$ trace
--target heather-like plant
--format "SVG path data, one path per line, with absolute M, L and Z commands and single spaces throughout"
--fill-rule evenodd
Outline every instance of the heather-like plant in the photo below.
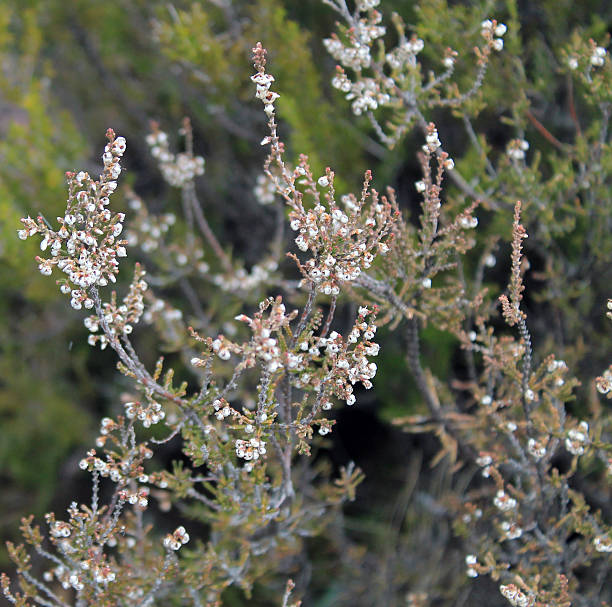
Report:
M 127 143 L 109 128 L 101 176 L 95 181 L 87 172 L 67 173 L 69 201 L 55 228 L 43 215 L 25 218 L 18 238 L 41 237 L 38 267 L 42 275 L 60 274 L 57 283 L 74 308 L 91 311 L 84 321 L 91 346 L 114 350 L 126 387 L 118 411 L 102 420 L 96 444 L 78 464 L 92 475 L 92 496 L 89 504 L 71 503 L 66 517 L 47 514 L 45 534 L 27 517 L 21 527 L 28 548 L 8 544 L 19 580 L 19 592 L 3 574 L 4 596 L 15 605 L 223 604 L 234 586 L 248 600 L 260 585 L 282 605 L 289 605 L 294 578 L 310 567 L 308 537 L 326 543 L 347 571 L 335 595 L 347 604 L 364 594 L 364 578 L 377 590 L 363 604 L 438 605 L 447 574 L 452 604 L 473 577 L 493 582 L 497 600 L 519 606 L 596 605 L 609 603 L 611 532 L 607 500 L 612 472 L 609 413 L 596 394 L 612 395 L 612 368 L 585 374 L 576 351 L 556 356 L 559 344 L 533 329 L 528 257 L 542 255 L 548 288 L 558 289 L 563 267 L 575 278 L 572 228 L 585 213 L 597 217 L 597 196 L 606 197 L 610 63 L 604 46 L 575 37 L 559 55 L 598 116 L 572 143 L 562 144 L 530 111 L 526 98 L 529 82 L 518 55 L 513 79 L 519 90 L 509 101 L 511 134 L 503 155 L 490 160 L 486 136 L 475 125 L 490 92 L 486 73 L 504 57 L 504 39 L 516 54 L 516 8 L 509 7 L 509 24 L 467 11 L 459 14 L 478 43 L 466 60 L 466 48 L 451 49 L 433 35 L 434 65 L 424 37 L 393 15 L 394 34 L 387 31 L 379 0 L 324 0 L 340 17 L 339 31 L 324 43 L 339 65 L 331 84 L 345 95 L 355 116 L 367 114 L 374 136 L 396 150 L 416 126 L 423 141 L 416 155 L 423 175 L 414 185 L 420 201 L 418 217 L 411 217 L 392 187 L 380 194 L 368 170 L 356 195 L 329 169 L 316 169 L 325 151 L 317 148 L 315 164 L 304 154 L 292 163 L 278 133 L 275 78 L 266 70 L 266 52 L 260 43 L 253 49 L 255 97 L 262 103 L 268 130 L 260 143 L 269 151 L 254 194 L 276 216 L 275 231 L 250 267 L 217 236 L 195 185 L 206 164 L 195 152 L 191 121 L 183 120 L 184 151 L 175 152 L 167 133 L 154 123 L 146 143 L 165 182 L 180 193 L 182 214 L 156 213 L 129 187 L 126 214 L 109 210 Z M 434 433 L 440 450 L 432 462 L 444 481 L 427 496 L 415 493 L 432 518 L 452 523 L 462 564 L 449 567 L 406 582 L 424 563 L 413 556 L 431 545 L 442 554 L 450 544 L 400 521 L 395 529 L 397 554 L 379 568 L 373 556 L 363 554 L 342 526 L 343 506 L 354 498 L 364 474 L 350 461 L 334 475 L 316 458 L 345 406 L 353 406 L 373 386 L 380 346 L 394 341 L 404 350 L 405 371 L 424 406 L 394 422 L 408 433 Z M 461 348 L 463 373 L 437 378 L 422 351 L 425 332 L 433 330 L 454 338 Z M 431 115 L 447 109 L 464 124 L 471 152 L 453 159 Z M 489 282 L 500 237 L 506 240 L 512 223 L 508 287 Z M 174 25 L 155 24 L 168 53 L 180 27 L 191 19 L 209 26 L 206 12 L 176 12 Z M 125 295 L 107 291 L 130 249 L 141 257 Z M 592 228 L 582 262 L 599 266 L 609 245 L 601 230 Z M 529 122 L 554 150 L 532 158 L 524 128 Z M 170 361 L 139 349 L 138 336 L 154 333 Z M 168 468 L 158 458 L 170 444 L 180 448 L 182 457 Z M 179 514 L 170 528 L 164 513 L 174 507 Z M 201 51 L 188 46 L 190 70 Z M 561 294 L 550 306 L 562 308 L 570 299 Z M 568 337 L 576 338 L 575 326 L 568 320 Z M 546 164 L 559 167 L 559 174 L 548 174 Z M 479 158 L 475 176 L 469 158 Z
M 441 438 L 443 449 L 454 460 L 461 449 L 462 459 L 475 458 L 485 478 L 493 480 L 492 493 L 483 500 L 483 486 L 473 490 L 481 499 L 467 501 L 455 527 L 476 549 L 466 556 L 468 577 L 488 574 L 501 581 L 500 592 L 512 605 L 599 604 L 604 581 L 609 575 L 609 527 L 570 484 L 582 455 L 600 460 L 606 468 L 601 481 L 609 484 L 609 443 L 601 439 L 609 429 L 605 416 L 590 423 L 572 419 L 564 404 L 573 398 L 572 389 L 580 383 L 568 376 L 566 363 L 550 354 L 535 369 L 531 337 L 521 305 L 523 287 L 522 240 L 528 236 L 520 221 L 520 202 L 515 208 L 511 278 L 507 294 L 499 297 L 506 322 L 518 328 L 518 340 L 497 336 L 489 325 L 490 307 L 481 300 L 467 319 L 477 331 L 466 329 L 457 333 L 468 353 L 471 376 L 468 385 L 474 404 L 462 411 L 421 367 L 419 357 L 419 327 L 412 321 L 407 334 L 408 362 L 431 416 L 398 420 L 412 431 L 435 430 Z M 472 86 L 462 95 L 451 85 L 445 98 L 439 91 L 452 76 L 456 53 L 448 48 L 443 62 L 447 70 L 437 77 L 432 71 L 425 85 L 417 56 L 425 45 L 415 35 L 409 40 L 399 16 L 394 18 L 399 40 L 395 48 L 387 52 L 382 41 L 375 50 L 374 41 L 386 35 L 376 2 L 357 2 L 353 13 L 344 2 L 329 2 L 347 24 L 325 44 L 332 55 L 354 75 L 350 78 L 341 66 L 332 84 L 346 94 L 356 115 L 366 111 L 381 141 L 393 147 L 414 123 L 426 131 L 428 145 L 434 144 L 442 162 L 450 163 L 431 124 L 425 128 L 424 110 L 445 105 L 462 108 L 481 87 L 491 51 L 501 51 L 507 27 L 491 18 L 481 22 L 481 33 L 486 46 L 474 49 L 479 68 Z M 596 70 L 606 66 L 606 50 L 592 42 L 568 60 L 571 70 L 579 69 L 578 55 L 585 59 L 583 79 L 591 86 L 603 77 Z M 508 143 L 508 156 L 515 169 L 522 172 L 529 143 L 520 137 Z M 493 204 L 469 188 L 451 161 L 449 168 L 455 185 L 466 194 Z M 391 135 L 385 133 L 374 112 L 392 109 L 388 124 Z M 572 456 L 571 464 L 562 466 L 556 461 L 562 446 Z M 416 189 L 431 199 L 431 180 L 418 181 Z M 452 316 L 460 322 L 459 305 L 455 304 Z M 598 389 L 605 392 L 605 379 L 599 378 Z M 487 257 L 477 270 L 481 275 Z M 423 315 L 430 323 L 432 314 Z M 592 90 L 592 100 L 599 96 Z
M 324 523 L 323 513 L 352 497 L 361 474 L 351 465 L 345 469 L 336 484 L 309 489 L 301 484 L 310 477 L 304 468 L 298 479 L 292 471 L 296 453 L 308 454 L 315 429 L 321 436 L 330 432 L 334 421 L 324 416 L 338 399 L 354 405 L 353 386 L 359 381 L 368 389 L 377 367 L 367 357 L 377 355 L 375 311 L 363 306 L 346 338 L 331 329 L 335 305 L 324 316 L 314 308 L 317 291 L 337 296 L 342 283 L 352 281 L 363 267 L 369 267 L 378 252 L 388 250 L 384 241 L 396 216 L 392 204 L 369 189 L 369 177 L 349 217 L 340 211 L 333 201 L 333 175 L 330 171 L 315 184 L 305 157 L 292 175 L 282 160 L 282 146 L 276 134 L 273 103 L 277 95 L 269 91 L 273 77 L 265 73 L 265 51 L 259 46 L 255 50 L 257 96 L 263 100 L 270 120 L 272 155 L 282 170 L 293 217 L 313 240 L 304 248 L 314 255 L 303 264 L 295 257 L 309 295 L 304 310 L 288 312 L 281 297 L 264 299 L 253 317 L 242 314 L 235 319 L 248 327 L 250 335 L 242 342 L 222 336 L 204 338 L 191 328 L 191 337 L 201 350 L 189 363 L 199 371 L 201 387 L 190 395 L 185 384 L 174 386 L 172 369 L 163 372 L 163 358 L 151 373 L 140 360 L 129 338 L 145 311 L 146 273 L 137 263 L 131 288 L 121 304 L 114 291 L 104 303 L 99 290 L 116 280 L 120 257 L 126 257 L 126 240 L 119 240 L 125 215 L 108 211 L 109 197 L 116 189 L 126 142 L 109 129 L 103 158 L 104 172 L 95 182 L 86 172 L 68 173 L 69 196 L 66 212 L 56 231 L 41 217 L 23 219 L 22 240 L 40 234 L 42 251 L 50 250 L 50 258 L 37 257 L 41 274 L 50 275 L 55 267 L 67 276 L 56 281 L 74 309 L 94 309 L 96 314 L 85 318 L 91 345 L 109 346 L 118 354 L 120 371 L 134 380 L 140 399 L 124 403 L 125 413 L 102 421 L 97 445 L 79 465 L 92 473 L 94 486 L 91 506 L 71 505 L 66 522 L 48 514 L 49 539 L 58 554 L 47 552 L 40 530 L 27 519 L 22 528 L 26 541 L 53 566 L 40 582 L 30 572 L 29 558 L 21 547 L 8 546 L 23 581 L 21 594 L 12 594 L 4 577 L 5 596 L 15 604 L 63 602 L 45 582 L 57 580 L 64 588 L 75 590 L 77 604 L 116 605 L 125 601 L 148 605 L 162 592 L 172 593 L 166 579 L 181 577 L 185 583 L 178 592 L 214 604 L 226 586 L 236 583 L 248 593 L 253 581 L 265 573 L 279 556 L 297 551 L 300 537 L 312 533 Z M 210 524 L 210 540 L 191 552 L 179 574 L 174 553 L 191 538 L 182 525 L 155 547 L 142 520 L 152 486 L 164 490 L 168 500 L 188 499 L 192 516 Z M 164 138 L 157 131 L 150 138 L 168 181 L 186 190 L 203 163 L 173 156 L 163 148 Z M 190 466 L 178 465 L 171 471 L 151 471 L 146 463 L 153 453 L 149 445 L 168 442 L 180 434 Z M 257 399 L 251 408 L 235 401 L 240 380 L 255 382 Z M 140 425 L 148 429 L 164 420 L 169 432 L 165 439 L 138 440 Z M 302 175 L 306 193 L 314 197 L 314 212 L 306 212 L 295 180 Z M 107 504 L 101 505 L 100 479 L 109 479 L 115 486 Z M 232 361 L 233 373 L 224 382 L 213 361 Z M 327 191 L 327 209 L 322 205 L 317 185 Z M 195 471 L 205 465 L 205 474 Z

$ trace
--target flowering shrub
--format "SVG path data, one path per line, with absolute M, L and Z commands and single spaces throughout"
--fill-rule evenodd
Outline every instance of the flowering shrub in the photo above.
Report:
M 428 514 L 451 525 L 460 549 L 449 555 L 454 566 L 410 582 L 411 558 L 426 549 L 443 555 L 450 547 L 421 539 L 406 520 L 396 525 L 396 555 L 375 576 L 366 604 L 432 605 L 455 601 L 472 584 L 484 583 L 489 603 L 534 606 L 609 604 L 612 539 L 608 495 L 612 474 L 609 403 L 612 392 L 612 366 L 590 374 L 570 350 L 562 360 L 553 350 L 562 344 L 532 337 L 528 255 L 541 256 L 548 289 L 557 293 L 567 267 L 567 284 L 574 288 L 575 270 L 572 228 L 586 212 L 594 221 L 610 174 L 594 168 L 609 165 L 608 127 L 612 70 L 605 46 L 576 38 L 560 51 L 568 77 L 573 77 L 602 116 L 572 144 L 563 144 L 534 116 L 530 123 L 555 150 L 545 161 L 565 165 L 561 178 L 540 168 L 525 134 L 525 98 L 512 105 L 512 134 L 501 155 L 490 160 L 485 134 L 477 134 L 472 123 L 482 107 L 487 73 L 514 33 L 502 21 L 484 16 L 470 22 L 474 59 L 449 46 L 432 54 L 443 70 L 428 69 L 427 43 L 394 14 L 394 34 L 388 33 L 378 0 L 358 0 L 352 11 L 344 0 L 322 0 L 339 16 L 338 31 L 323 43 L 338 65 L 330 83 L 342 92 L 357 117 L 365 114 L 382 145 L 397 149 L 416 126 L 421 176 L 413 186 L 419 201 L 418 217 L 411 217 L 392 187 L 379 194 L 369 169 L 355 194 L 328 168 L 321 170 L 304 153 L 293 163 L 279 134 L 276 103 L 283 104 L 282 86 L 267 69 L 266 51 L 259 42 L 253 49 L 252 84 L 268 125 L 260 143 L 268 151 L 261 174 L 254 181 L 255 198 L 277 215 L 276 227 L 251 268 L 217 235 L 195 185 L 206 164 L 195 152 L 192 122 L 183 120 L 184 151 L 174 152 L 168 135 L 156 123 L 145 140 L 161 176 L 180 196 L 182 213 L 156 213 L 128 185 L 126 213 L 111 211 L 127 141 L 109 128 L 98 181 L 85 172 L 67 173 L 68 203 L 55 228 L 42 214 L 22 219 L 19 239 L 39 238 L 38 269 L 43 276 L 52 276 L 75 310 L 85 309 L 90 347 L 113 350 L 126 388 L 112 414 L 102 419 L 95 444 L 78 463 L 92 478 L 91 500 L 69 504 L 66 517 L 47 513 L 45 533 L 27 516 L 20 527 L 26 546 L 7 543 L 20 587 L 2 574 L 3 594 L 12 605 L 231 605 L 235 587 L 244 602 L 263 588 L 277 603 L 288 607 L 293 591 L 307 597 L 310 542 L 321 541 L 347 571 L 336 604 L 349 604 L 363 593 L 361 574 L 373 565 L 342 526 L 344 507 L 355 498 L 364 473 L 351 461 L 332 471 L 319 456 L 348 408 L 366 399 L 379 369 L 375 359 L 399 342 L 420 403 L 418 409 L 394 418 L 394 424 L 409 434 L 435 434 L 438 450 L 431 462 L 444 478 L 437 490 L 419 492 Z M 431 114 L 448 107 L 462 121 L 482 172 L 469 176 L 471 158 L 452 159 Z M 457 343 L 465 369 L 440 378 L 424 363 L 424 333 L 433 330 Z M 507 285 L 485 284 L 485 273 L 496 267 L 500 239 L 509 241 Z M 606 235 L 595 225 L 579 262 L 599 268 Z M 109 289 L 132 257 L 140 257 L 124 296 Z M 153 360 L 140 340 L 153 334 L 166 355 Z M 178 445 L 179 459 L 165 466 L 164 449 Z M 450 568 L 452 596 L 441 591 Z M 578 339 L 575 324 L 566 324 L 567 338 Z M 215 293 L 202 298 L 198 283 Z M 159 39 L 172 36 L 158 24 Z M 551 306 L 566 304 L 561 293 Z

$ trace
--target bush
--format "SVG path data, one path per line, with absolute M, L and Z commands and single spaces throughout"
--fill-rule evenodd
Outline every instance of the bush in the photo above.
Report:
M 99 178 L 84 170 L 67 173 L 68 203 L 54 223 L 51 212 L 33 212 L 22 220 L 19 239 L 39 239 L 38 270 L 50 277 L 84 318 L 96 361 L 112 350 L 123 378 L 108 390 L 109 403 L 94 444 L 78 464 L 92 479 L 91 499 L 72 501 L 64 518 L 48 512 L 45 533 L 27 516 L 20 527 L 26 544 L 7 543 L 20 589 L 2 574 L 3 595 L 14 605 L 227 605 L 254 604 L 383 605 L 598 605 L 610 603 L 610 516 L 612 371 L 602 337 L 609 278 L 612 75 L 604 23 L 585 11 L 579 29 L 566 30 L 570 6 L 542 2 L 543 37 L 534 36 L 534 23 L 509 0 L 501 10 L 505 21 L 487 18 L 485 3 L 448 4 L 437 0 L 414 6 L 405 19 L 378 11 L 379 0 L 323 0 L 340 22 L 323 44 L 337 64 L 330 83 L 347 100 L 363 136 L 335 110 L 310 54 L 308 38 L 279 2 L 261 0 L 249 6 L 218 1 L 209 5 L 132 11 L 134 24 L 152 16 L 154 43 L 190 76 L 171 95 L 203 85 L 212 118 L 181 121 L 181 149 L 157 122 L 144 138 L 151 157 L 134 159 L 134 167 L 155 164 L 159 176 L 120 187 L 127 139 L 108 128 Z M 263 34 L 278 43 L 279 77 L 272 77 L 263 45 L 253 47 L 251 85 L 267 125 L 254 115 L 240 78 L 243 35 Z M 227 128 L 238 140 L 225 136 L 203 157 L 198 152 L 200 130 L 211 133 Z M 113 81 L 84 29 L 72 25 L 100 72 Z M 243 143 L 256 139 L 268 152 L 261 172 Z M 203 191 L 237 203 L 223 221 Z M 75 439 L 53 427 L 54 443 L 62 454 Z M 361 428 L 351 427 L 360 405 L 373 415 Z M 23 201 L 20 178 L 2 188 Z M 120 35 L 144 75 L 145 59 Z M 126 205 L 121 213 L 111 203 L 122 189 Z M 293 128 L 287 146 L 280 138 L 284 121 Z M 38 116 L 50 138 L 57 123 Z M 356 176 L 365 156 L 376 168 Z M 58 132 L 74 128 L 66 116 Z M 123 283 L 133 255 L 132 280 Z M 396 187 L 377 187 L 382 176 Z M 116 37 L 99 28 L 102 41 Z M 154 200 L 160 188 L 169 201 Z

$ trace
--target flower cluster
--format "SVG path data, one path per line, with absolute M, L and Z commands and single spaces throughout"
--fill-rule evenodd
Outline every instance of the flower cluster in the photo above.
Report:
M 103 477 L 107 477 L 116 483 L 123 483 L 127 478 L 134 477 L 138 478 L 142 473 L 140 468 L 138 468 L 144 459 L 150 458 L 153 454 L 150 450 L 144 447 L 139 447 L 138 451 L 130 454 L 125 458 L 114 457 L 110 454 L 104 459 L 97 457 L 96 451 L 92 449 L 88 452 L 87 457 L 80 460 L 79 467 L 83 470 L 94 471 L 98 473 Z M 106 442 L 107 436 L 102 435 L 102 440 L 98 441 L 100 445 Z
M 607 50 L 603 47 L 599 46 L 595 46 L 591 55 L 590 60 L 591 65 L 596 67 L 600 67 L 604 65 L 607 53 Z
M 125 403 L 126 417 L 129 419 L 137 419 L 142 422 L 143 426 L 147 428 L 160 422 L 165 418 L 165 414 L 160 403 L 153 401 L 143 404 L 137 401 Z
M 597 536 L 593 541 L 594 546 L 597 552 L 608 553 L 612 553 L 612 541 L 609 537 L 603 536 Z
M 252 460 L 258 460 L 261 455 L 266 455 L 266 442 L 255 437 L 246 440 L 238 439 L 235 442 L 235 449 L 237 457 L 244 459 L 248 462 Z
M 513 498 L 506 494 L 504 490 L 500 489 L 497 493 L 493 501 L 494 505 L 500 510 L 504 512 L 515 509 L 517 505 L 517 501 Z
M 405 70 L 408 65 L 413 66 L 416 64 L 416 57 L 424 48 L 424 44 L 423 40 L 414 35 L 410 40 L 402 40 L 400 44 L 390 52 L 386 54 L 385 58 L 387 63 L 392 70 Z
M 136 491 L 119 490 L 118 495 L 119 499 L 124 501 L 134 506 L 139 510 L 144 511 L 148 506 L 149 491 L 148 487 L 144 487 Z
M 542 459 L 546 454 L 546 447 L 542 442 L 537 440 L 533 438 L 529 438 L 527 445 L 527 451 L 537 460 Z
M 459 106 L 472 97 L 481 86 L 493 51 L 501 51 L 503 47 L 503 37 L 507 29 L 505 25 L 489 18 L 481 23 L 481 33 L 485 41 L 475 48 L 478 70 L 471 87 L 463 94 L 459 92 L 455 83 L 450 83 L 458 53 L 449 47 L 440 52 L 444 70 L 437 74 L 421 65 L 419 55 L 424 48 L 426 42 L 415 33 L 410 36 L 406 34 L 407 27 L 398 15 L 394 15 L 393 22 L 397 31 L 397 42 L 393 48 L 386 48 L 385 33 L 381 13 L 374 9 L 371 2 L 357 3 L 357 10 L 353 12 L 348 11 L 345 3 L 328 0 L 328 4 L 338 12 L 343 22 L 338 23 L 339 33 L 323 41 L 327 50 L 338 63 L 332 85 L 344 93 L 356 115 L 367 114 L 378 136 L 386 145 L 393 147 L 415 121 L 425 125 L 424 111 L 439 106 Z M 382 107 L 385 114 L 393 115 L 393 119 L 382 124 L 374 113 Z M 441 94 L 442 86 L 446 86 L 446 95 Z M 352 75 L 344 70 L 352 71 Z
M 346 43 L 335 34 L 324 41 L 327 51 L 341 64 L 336 67 L 336 74 L 332 81 L 333 86 L 346 94 L 346 99 L 352 102 L 352 109 L 356 116 L 389 104 L 395 83 L 390 79 L 379 79 L 363 76 L 353 81 L 347 76 L 344 68 L 348 68 L 361 75 L 362 70 L 372 67 L 371 44 L 386 34 L 386 28 L 380 24 L 382 19 L 381 13 L 373 9 L 372 3 L 362 3 L 359 7 L 360 13 L 366 13 L 353 21 L 352 28 L 346 30 Z M 412 51 L 413 41 L 403 44 L 388 55 L 388 61 L 390 65 L 400 67 L 400 63 L 409 56 L 414 57 L 416 53 Z
M 204 158 L 200 156 L 195 156 L 189 151 L 176 154 L 172 154 L 169 149 L 168 137 L 166 133 L 156 128 L 155 127 L 153 132 L 147 136 L 146 142 L 150 147 L 151 154 L 157 161 L 161 172 L 165 180 L 172 186 L 180 188 L 193 181 L 196 176 L 204 175 Z
M 304 337 L 298 341 L 298 354 L 289 356 L 288 366 L 294 374 L 291 381 L 294 386 L 301 389 L 310 388 L 319 394 L 321 410 L 329 410 L 332 406 L 330 395 L 345 401 L 350 406 L 356 402 L 353 386 L 359 381 L 367 390 L 372 387 L 372 380 L 377 370 L 376 364 L 369 361 L 367 356 L 378 356 L 379 346 L 372 341 L 376 330 L 374 322 L 375 313 L 365 307 L 359 307 L 359 314 L 351 331 L 346 339 L 333 330 L 328 337 L 319 337 L 313 336 L 308 339 Z M 320 366 L 322 360 L 324 365 Z
M 373 111 L 389 103 L 391 99 L 390 95 L 392 82 L 387 80 L 382 84 L 375 79 L 364 77 L 354 82 L 351 81 L 344 70 L 341 66 L 337 66 L 336 71 L 336 75 L 332 80 L 332 86 L 344 93 L 347 100 L 352 102 L 351 105 L 353 113 L 358 116 L 369 111 Z M 385 86 L 388 85 L 389 89 Z
M 121 212 L 113 215 L 108 208 L 110 196 L 117 187 L 117 179 L 121 172 L 120 159 L 127 148 L 124 137 L 117 137 L 111 128 L 106 133 L 108 141 L 103 155 L 104 171 L 96 182 L 85 172 L 67 173 L 69 195 L 64 216 L 56 218 L 61 227 L 57 230 L 53 229 L 41 215 L 35 220 L 29 217 L 22 219 L 24 227 L 18 234 L 22 240 L 39 233 L 43 238 L 40 244 L 41 252 L 50 248 L 51 257 L 47 258 L 36 257 L 42 275 L 50 275 L 55 266 L 66 274 L 68 278 L 57 280 L 62 292 L 71 296 L 71 304 L 75 309 L 92 308 L 95 304 L 88 290 L 92 287 L 108 285 L 108 281 L 115 282 L 119 263 L 118 259 L 127 255 L 125 247 L 127 241 L 117 239 L 122 232 L 125 215 Z
M 382 14 L 372 8 L 359 8 L 359 13 L 366 13 L 355 20 L 353 28 L 347 32 L 348 39 L 346 44 L 341 41 L 336 34 L 324 41 L 327 50 L 333 57 L 343 65 L 355 71 L 370 67 L 372 60 L 370 48 L 373 41 L 385 35 L 386 28 L 380 25 L 382 18 Z
M 515 522 L 507 521 L 501 521 L 500 527 L 505 539 L 510 540 L 518 539 L 522 536 L 523 532 L 522 528 Z
M 284 356 L 278 339 L 272 334 L 281 332 L 283 328 L 288 327 L 297 314 L 297 310 L 287 314 L 281 298 L 277 297 L 276 299 L 270 298 L 261 303 L 259 312 L 251 318 L 243 314 L 237 316 L 236 320 L 246 323 L 252 331 L 252 338 L 248 343 L 240 345 L 233 343 L 224 336 L 220 336 L 212 342 L 212 350 L 222 359 L 228 360 L 232 351 L 242 355 L 245 367 L 253 367 L 258 361 L 268 372 L 273 373 L 282 368 L 285 364 L 289 364 Z M 269 309 L 269 313 L 264 317 L 264 311 Z
M 162 244 L 164 236 L 176 222 L 176 215 L 173 213 L 167 213 L 156 215 L 150 214 L 141 198 L 136 195 L 133 191 L 127 190 L 128 205 L 132 213 L 129 224 L 126 230 L 125 237 L 130 246 L 139 246 L 144 253 L 150 253 L 159 249 Z
M 266 57 L 266 51 L 259 42 L 253 50 L 254 58 L 254 62 L 257 67 L 257 73 L 250 78 L 256 85 L 256 98 L 260 99 L 264 105 L 264 111 L 269 118 L 273 117 L 275 112 L 274 103 L 281 96 L 276 92 L 270 90 L 271 84 L 275 80 L 273 76 L 265 72 Z M 267 137 L 262 142 L 262 146 L 269 142 Z
M 312 255 L 307 261 L 298 264 L 306 282 L 314 284 L 318 291 L 328 294 L 337 295 L 343 282 L 354 281 L 371 266 L 377 254 L 388 252 L 391 228 L 398 215 L 393 190 L 388 190 L 388 196 L 381 196 L 369 186 L 373 175 L 366 171 L 363 188 L 359 199 L 350 193 L 342 198 L 343 209 L 337 205 L 334 196 L 334 173 L 328 168 L 326 174 L 315 181 L 306 158 L 302 157 L 300 164 L 294 171 L 293 179 L 314 198 L 314 206 L 310 210 L 304 207 L 302 193 L 296 190 L 296 195 L 289 200 L 291 228 L 298 233 L 295 242 L 299 249 Z M 319 188 L 324 191 L 325 203 L 321 199 Z
M 118 305 L 116 293 L 112 292 L 110 302 L 101 303 L 102 315 L 97 314 L 84 318 L 84 324 L 91 334 L 88 338 L 88 343 L 92 346 L 99 344 L 101 349 L 105 349 L 110 339 L 130 335 L 133 330 L 133 326 L 139 322 L 145 309 L 144 298 L 148 285 L 144 278 L 146 271 L 137 263 L 134 270 L 134 276 L 128 293 L 123 300 L 122 304 Z M 105 329 L 100 334 L 96 333 L 102 328 L 102 324 L 106 325 Z
M 534 604 L 535 597 L 531 596 L 531 597 L 522 592 L 515 584 L 509 584 L 507 585 L 500 585 L 500 593 L 509 601 L 511 605 L 518 607 L 529 607 Z
M 474 578 L 478 577 L 478 571 L 473 567 L 478 564 L 478 561 L 476 555 L 468 554 L 465 558 L 465 563 L 467 567 L 466 574 L 469 578 Z
M 183 526 L 179 526 L 172 534 L 168 534 L 164 539 L 163 544 L 168 550 L 177 551 L 184 545 L 190 541 L 190 537 Z
M 314 285 L 317 291 L 330 295 L 338 295 L 342 283 L 356 280 L 363 270 L 369 268 L 378 252 L 385 253 L 389 248 L 388 241 L 392 226 L 399 216 L 392 189 L 388 191 L 388 196 L 379 196 L 378 192 L 370 188 L 371 172 L 366 172 L 363 188 L 359 200 L 352 194 L 343 199 L 346 212 L 335 202 L 334 173 L 328 168 L 325 174 L 315 179 L 306 156 L 302 154 L 299 164 L 293 171 L 289 170 L 282 157 L 284 147 L 278 138 L 275 120 L 273 112 L 266 111 L 269 118 L 270 135 L 263 139 L 262 144 L 270 144 L 271 152 L 266 162 L 266 174 L 291 210 L 289 216 L 291 229 L 299 233 L 294 242 L 302 252 L 310 251 L 312 256 L 303 264 L 294 256 L 306 284 Z M 257 85 L 257 96 L 267 106 L 272 104 L 276 97 L 269 101 L 270 85 L 275 79 L 265 71 L 265 52 L 259 43 L 253 50 L 254 65 L 257 71 L 252 79 Z M 306 208 L 303 203 L 306 196 L 312 199 L 312 207 Z
M 608 54 L 608 50 L 603 46 L 599 45 L 591 38 L 588 42 L 580 43 L 580 47 L 574 47 L 571 52 L 567 54 L 566 62 L 570 70 L 575 71 L 582 66 L 583 69 L 582 74 L 586 77 L 586 81 L 590 81 L 593 68 L 599 68 L 604 66 L 606 62 Z
M 507 147 L 507 153 L 509 157 L 513 160 L 524 160 L 525 158 L 526 152 L 529 148 L 529 144 L 526 140 L 522 139 L 514 139 L 510 141 Z
M 603 372 L 602 376 L 596 378 L 596 385 L 597 389 L 601 394 L 605 394 L 608 398 L 612 398 L 612 365 Z
M 213 403 L 213 408 L 215 413 L 215 417 L 220 421 L 230 416 L 232 412 L 232 409 L 224 398 L 216 399 Z M 194 366 L 198 365 L 201 359 L 193 358 L 191 361 Z
M 261 285 L 269 282 L 271 278 L 278 269 L 278 263 L 273 259 L 269 259 L 253 265 L 249 271 L 243 267 L 237 269 L 231 274 L 215 274 L 212 278 L 213 283 L 220 288 L 227 292 L 249 292 L 254 290 Z
M 503 37 L 508 29 L 504 23 L 499 23 L 494 19 L 486 19 L 481 24 L 481 34 L 490 45 L 492 49 L 499 52 L 503 49 Z
M 584 454 L 585 448 L 589 442 L 588 434 L 589 428 L 588 423 L 584 421 L 580 421 L 577 428 L 573 428 L 568 431 L 566 440 L 565 441 L 565 447 L 572 455 L 580 455 Z
M 276 189 L 273 182 L 268 179 L 266 175 L 260 174 L 257 178 L 256 185 L 253 191 L 256 199 L 261 205 L 270 205 L 275 201 Z

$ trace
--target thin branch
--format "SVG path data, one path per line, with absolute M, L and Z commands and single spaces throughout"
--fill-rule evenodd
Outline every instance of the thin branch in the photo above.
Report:
M 209 225 L 196 194 L 194 182 L 190 182 L 185 186 L 184 191 L 193 209 L 196 222 L 206 240 L 213 250 L 221 263 L 225 271 L 229 274 L 233 274 L 233 268 L 230 260 L 217 239 Z
M 556 138 L 533 114 L 530 110 L 526 110 L 526 116 L 532 124 L 545 139 L 555 147 L 560 150 L 564 152 L 568 152 L 569 145 L 563 143 Z
M 331 299 L 329 311 L 324 325 L 321 331 L 320 336 L 321 338 L 325 338 L 330 328 L 335 312 L 336 308 L 337 296 L 333 295 Z
M 299 337 L 305 328 L 312 311 L 316 293 L 316 288 L 314 283 L 310 283 L 310 287 L 306 304 L 297 327 L 293 335 L 289 348 L 292 349 L 295 345 Z

